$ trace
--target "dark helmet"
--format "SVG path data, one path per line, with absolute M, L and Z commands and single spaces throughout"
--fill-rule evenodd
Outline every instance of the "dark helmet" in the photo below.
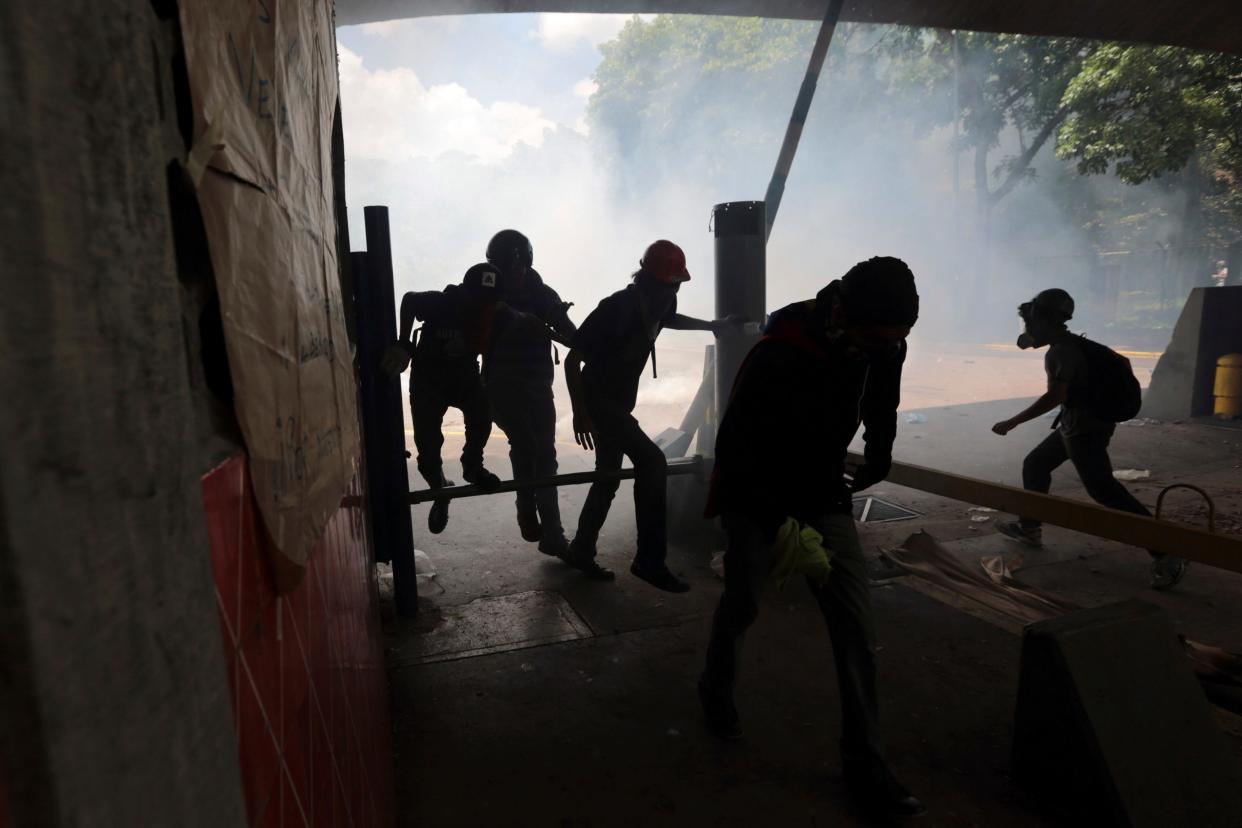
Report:
M 490 264 L 476 264 L 469 269 L 463 277 L 462 286 L 472 293 L 481 294 L 498 290 L 501 277 L 497 267 Z
M 530 268 L 533 263 L 533 248 L 529 239 L 519 231 L 511 229 L 504 229 L 495 234 L 489 242 L 486 251 L 486 261 L 506 271 L 515 264 Z
M 1029 320 L 1032 315 L 1038 315 L 1062 324 L 1073 317 L 1075 306 L 1073 298 L 1064 290 L 1057 288 L 1043 290 L 1030 301 L 1019 306 L 1019 315 L 1025 320 Z
M 919 298 L 913 273 L 905 262 L 898 258 L 877 256 L 853 266 L 842 278 L 831 283 L 818 294 L 817 299 L 822 299 L 826 308 L 828 297 L 834 293 L 849 321 L 856 324 L 887 325 L 914 325 L 919 315 Z

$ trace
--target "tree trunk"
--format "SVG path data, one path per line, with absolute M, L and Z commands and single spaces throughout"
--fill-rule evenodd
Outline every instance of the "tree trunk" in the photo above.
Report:
M 976 249 L 973 290 L 970 292 L 972 312 L 987 306 L 988 296 L 991 287 L 990 266 L 992 239 L 992 223 L 993 199 L 988 183 L 988 158 L 989 148 L 986 144 L 980 143 L 974 147 L 974 177 L 976 208 Z
M 1180 288 L 1180 299 L 1184 299 L 1194 287 L 1210 284 L 1207 252 L 1204 247 L 1205 235 L 1205 224 L 1203 212 L 1203 200 L 1206 190 L 1206 182 L 1198 165 L 1193 159 L 1184 170 L 1185 198 L 1178 238 L 1175 243 L 1176 251 L 1174 279 Z

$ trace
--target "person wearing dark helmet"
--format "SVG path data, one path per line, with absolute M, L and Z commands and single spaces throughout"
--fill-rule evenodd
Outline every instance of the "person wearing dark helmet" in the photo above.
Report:
M 573 409 L 573 426 L 577 444 L 596 453 L 596 470 L 605 471 L 620 470 L 623 456 L 629 456 L 636 470 L 634 493 L 638 548 L 630 572 L 656 587 L 671 592 L 686 592 L 690 585 L 669 570 L 666 563 L 666 459 L 660 448 L 645 434 L 632 414 L 642 373 L 662 328 L 709 331 L 718 334 L 741 323 L 740 319 L 705 321 L 677 313 L 677 294 L 681 284 L 690 279 L 683 250 L 669 240 L 657 240 L 646 249 L 630 285 L 602 300 L 578 331 L 564 366 Z M 594 481 L 581 512 L 577 531 L 564 560 L 595 579 L 612 580 L 613 574 L 596 562 L 596 542 L 620 482 L 616 480 Z
M 744 632 L 757 618 L 762 588 L 777 561 L 789 524 L 799 537 L 811 530 L 830 557 L 828 575 L 806 579 L 828 624 L 837 671 L 843 721 L 840 744 L 847 788 L 866 810 L 890 816 L 917 815 L 925 809 L 894 777 L 884 760 L 878 720 L 875 645 L 868 577 L 852 514 L 851 495 L 884 479 L 890 467 L 907 336 L 918 317 L 919 300 L 912 271 L 899 258 L 877 257 L 856 265 L 810 300 L 785 307 L 770 316 L 763 335 L 740 368 L 720 425 L 707 516 L 721 517 L 727 537 L 724 590 L 713 619 L 705 666 L 697 686 L 708 726 L 720 738 L 737 740 L 743 736 L 733 694 Z M 865 463 L 848 480 L 845 465 L 847 448 L 861 423 L 864 427 Z
M 1105 347 L 1070 332 L 1067 325 L 1074 312 L 1074 300 L 1065 290 L 1046 289 L 1018 308 L 1025 327 L 1017 342 L 1022 349 L 1048 347 L 1045 357 L 1047 391 L 1020 413 L 991 427 L 994 433 L 1003 436 L 1020 425 L 1061 407 L 1052 432 L 1026 456 L 1023 466 L 1023 483 L 1026 490 L 1049 493 L 1052 472 L 1066 461 L 1072 462 L 1090 497 L 1103 506 L 1149 517 L 1150 513 L 1114 476 L 1108 450 L 1118 419 L 1127 419 L 1137 413 L 1140 392 L 1126 359 Z M 1169 590 L 1183 579 L 1188 563 L 1179 557 L 1152 552 L 1151 585 L 1156 590 Z M 996 523 L 998 531 L 1010 538 L 1035 548 L 1042 548 L 1041 522 L 1023 517 L 1017 521 Z M 1131 410 L 1115 416 L 1111 409 L 1126 396 L 1128 387 L 1135 399 Z M 1119 379 L 1126 383 L 1116 390 L 1111 386 Z
M 487 349 L 496 319 L 500 274 L 496 268 L 478 264 L 467 271 L 461 285 L 450 285 L 442 291 L 406 292 L 401 303 L 399 340 L 388 348 L 382 358 L 382 368 L 395 376 L 412 363 L 409 383 L 410 407 L 419 471 L 432 489 L 454 485 L 444 477 L 441 458 L 443 417 L 449 407 L 456 407 L 464 414 L 465 440 L 461 458 L 464 479 L 485 489 L 497 488 L 501 480 L 483 466 L 483 451 L 493 427 L 488 402 L 481 382 L 478 359 Z M 427 520 L 430 532 L 442 533 L 448 521 L 448 500 L 434 501 Z M 416 345 L 412 342 L 413 326 L 416 318 L 424 323 Z
M 555 443 L 556 412 L 552 386 L 554 375 L 552 348 L 548 336 L 540 334 L 527 337 L 511 336 L 502 347 L 494 347 L 484 360 L 484 380 L 494 419 L 508 438 L 514 480 L 520 481 L 556 475 L 558 467 Z M 501 297 L 509 308 L 541 319 L 562 341 L 570 341 L 577 329 L 566 313 L 569 307 L 533 267 L 533 248 L 528 238 L 517 230 L 507 229 L 494 234 L 487 247 L 486 258 L 502 275 Z M 564 555 L 568 548 L 560 513 L 557 487 L 522 489 L 516 495 L 517 519 L 522 538 L 537 543 L 540 552 L 557 557 Z

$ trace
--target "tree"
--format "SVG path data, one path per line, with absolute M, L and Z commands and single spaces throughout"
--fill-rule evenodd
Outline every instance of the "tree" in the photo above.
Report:
M 652 177 L 658 167 L 682 175 L 695 172 L 720 182 L 744 167 L 751 170 L 774 163 L 817 30 L 813 22 L 754 18 L 661 15 L 647 21 L 634 16 L 614 39 L 600 46 L 603 58 L 592 77 L 598 86 L 587 105 L 592 133 L 614 141 L 623 163 L 631 164 L 642 176 Z M 832 109 L 838 127 L 830 141 L 844 141 L 863 126 L 848 115 L 864 107 L 874 110 L 885 101 L 896 101 L 879 69 L 886 58 L 876 47 L 878 28 L 843 23 L 838 28 L 823 72 L 828 81 L 817 91 L 816 110 Z M 737 190 L 763 188 L 767 179 L 759 182 L 726 182 Z M 886 109 L 895 124 L 902 117 L 896 104 Z M 881 129 L 872 116 L 866 128 Z
M 1076 161 L 1078 171 L 1086 176 L 1111 172 L 1128 184 L 1137 184 L 1165 176 L 1180 175 L 1186 191 L 1181 245 L 1193 248 L 1201 238 L 1221 248 L 1242 237 L 1242 57 L 1172 48 L 1106 44 L 1096 49 L 1067 88 L 1062 103 L 1069 113 L 1059 135 L 1057 151 L 1060 158 Z
M 948 109 L 947 123 L 955 122 L 959 148 L 972 154 L 977 238 L 981 247 L 976 277 L 989 277 L 993 214 L 999 204 L 1021 183 L 1034 179 L 1035 158 L 1054 136 L 1070 112 L 1061 100 L 1086 59 L 1096 47 L 1093 42 L 1072 38 L 1043 38 L 1019 35 L 908 29 L 890 43 L 889 51 L 893 59 L 892 83 L 926 89 L 927 94 L 956 96 L 956 103 Z M 1016 150 L 991 163 L 991 154 L 1005 143 L 1005 138 L 1016 139 Z

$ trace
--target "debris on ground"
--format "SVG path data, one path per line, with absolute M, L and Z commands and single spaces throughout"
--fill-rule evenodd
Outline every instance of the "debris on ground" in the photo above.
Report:
M 417 579 L 421 583 L 427 580 L 433 579 L 436 575 L 436 571 L 429 557 L 424 551 L 416 549 L 414 553 L 415 570 Z
M 905 414 L 903 419 L 908 424 L 925 424 L 928 420 L 925 414 L 910 412 Z
M 974 523 L 981 523 L 990 521 L 991 517 L 987 515 L 974 515 L 969 519 Z
M 382 602 L 395 600 L 395 589 L 391 564 L 383 562 L 376 563 L 376 576 L 381 603 Z
M 1120 481 L 1134 481 L 1151 479 L 1151 471 L 1143 469 L 1121 469 L 1114 471 L 1113 477 Z
M 1125 426 L 1140 426 L 1159 425 L 1162 421 L 1156 419 L 1145 417 L 1139 417 L 1133 419 L 1121 422 L 1120 425 Z
M 994 513 L 998 511 L 993 508 L 982 506 L 973 506 L 967 509 L 967 513 Z

